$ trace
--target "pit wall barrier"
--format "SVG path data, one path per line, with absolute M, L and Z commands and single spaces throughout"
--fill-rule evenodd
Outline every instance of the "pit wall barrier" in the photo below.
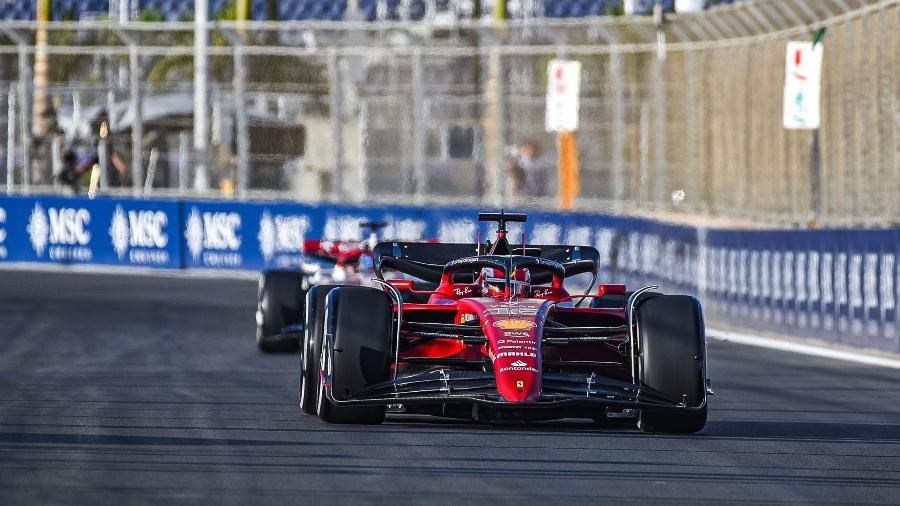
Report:
M 664 293 L 691 293 L 701 298 L 708 320 L 738 328 L 823 340 L 853 347 L 900 353 L 897 306 L 900 271 L 896 262 L 900 247 L 900 229 L 876 230 L 799 230 L 753 231 L 700 229 L 635 218 L 615 217 L 601 214 L 533 211 L 527 224 L 509 223 L 511 241 L 518 241 L 523 232 L 529 244 L 573 243 L 594 245 L 601 251 L 601 280 L 639 285 L 658 284 Z M 222 201 L 23 196 L 0 198 L 0 263 L 27 262 L 168 268 L 261 270 L 297 266 L 301 259 L 303 239 L 361 240 L 360 221 L 385 220 L 388 224 L 381 237 L 402 240 L 436 239 L 443 242 L 472 242 L 480 231 L 482 237 L 493 237 L 491 224 L 477 222 L 475 208 L 439 207 L 318 205 Z

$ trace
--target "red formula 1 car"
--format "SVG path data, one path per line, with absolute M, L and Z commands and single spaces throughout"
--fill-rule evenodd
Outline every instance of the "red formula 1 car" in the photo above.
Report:
M 351 286 L 314 287 L 308 294 L 306 332 L 303 343 L 300 397 L 302 410 L 333 423 L 380 423 L 388 410 L 483 420 L 538 420 L 574 417 L 599 421 L 631 419 L 644 431 L 697 432 L 705 426 L 707 409 L 706 346 L 701 306 L 694 297 L 653 293 L 654 286 L 626 293 L 624 285 L 600 284 L 597 292 L 574 296 L 566 289 L 566 278 L 589 272 L 596 281 L 598 250 L 588 246 L 510 246 L 506 236 L 506 221 L 526 221 L 523 214 L 481 213 L 479 220 L 499 222 L 497 240 L 491 244 L 449 244 L 381 243 L 374 249 L 378 288 Z M 402 272 L 404 279 L 392 279 L 391 272 Z

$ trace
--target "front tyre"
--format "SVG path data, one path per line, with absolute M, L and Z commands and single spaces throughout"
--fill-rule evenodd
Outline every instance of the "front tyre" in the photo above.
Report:
M 670 399 L 693 409 L 658 411 L 642 410 L 638 424 L 641 430 L 647 432 L 688 433 L 698 432 L 704 428 L 707 418 L 705 363 L 706 357 L 705 333 L 701 305 L 695 298 L 688 296 L 674 296 L 659 295 L 641 301 L 636 311 L 637 330 L 640 338 L 640 379 L 643 384 L 663 394 Z
M 332 398 L 339 401 L 347 399 L 371 386 L 388 380 L 393 308 L 389 295 L 383 291 L 367 287 L 352 287 L 346 286 L 332 290 L 326 299 L 324 320 L 326 332 L 321 351 L 317 402 L 319 419 L 331 423 L 378 424 L 384 422 L 386 406 L 344 406 L 331 402 L 326 394 L 325 381 L 330 377 Z
M 319 285 L 311 287 L 306 295 L 306 302 L 304 326 L 304 337 L 300 344 L 301 362 L 299 397 L 302 412 L 312 415 L 317 415 L 317 391 L 319 379 L 319 360 L 321 353 L 324 324 L 325 303 L 327 295 L 335 285 Z
M 305 295 L 302 288 L 302 274 L 297 272 L 283 271 L 267 271 L 260 275 L 258 294 L 257 323 L 256 341 L 259 348 L 263 353 L 296 351 L 298 344 L 298 339 L 282 335 L 284 328 L 303 323 L 303 308 Z

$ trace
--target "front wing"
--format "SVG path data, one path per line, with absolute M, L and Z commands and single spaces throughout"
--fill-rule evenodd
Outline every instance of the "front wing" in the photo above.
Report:
M 375 385 L 346 399 L 335 399 L 330 388 L 325 389 L 327 398 L 336 405 L 449 404 L 475 404 L 515 410 L 563 408 L 568 406 L 600 407 L 662 411 L 693 411 L 702 409 L 706 403 L 705 396 L 701 405 L 695 407 L 687 406 L 682 402 L 668 398 L 657 391 L 645 386 L 628 383 L 592 374 L 588 375 L 548 373 L 542 376 L 542 394 L 537 400 L 529 402 L 508 402 L 497 393 L 494 372 L 464 371 L 442 369 L 429 372 L 407 376 Z M 326 385 L 330 385 L 330 378 L 326 377 Z

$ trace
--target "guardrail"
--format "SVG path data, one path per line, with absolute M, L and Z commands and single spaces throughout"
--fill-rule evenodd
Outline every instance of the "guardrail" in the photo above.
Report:
M 601 279 L 631 284 L 660 284 L 662 291 L 693 293 L 702 298 L 708 319 L 750 329 L 772 331 L 896 353 L 900 352 L 897 305 L 900 276 L 896 258 L 900 252 L 900 229 L 870 230 L 785 230 L 769 231 L 711 230 L 595 213 L 530 212 L 527 224 L 509 224 L 511 239 L 525 234 L 530 244 L 565 243 L 596 245 L 601 253 Z M 322 205 L 194 200 L 125 199 L 33 196 L 29 197 L 0 197 L 0 262 L 81 263 L 168 268 L 257 270 L 298 265 L 304 239 L 361 240 L 359 222 L 374 219 L 388 221 L 383 237 L 404 240 L 435 239 L 446 242 L 473 242 L 478 232 L 490 238 L 489 224 L 478 224 L 474 207 L 439 207 Z

